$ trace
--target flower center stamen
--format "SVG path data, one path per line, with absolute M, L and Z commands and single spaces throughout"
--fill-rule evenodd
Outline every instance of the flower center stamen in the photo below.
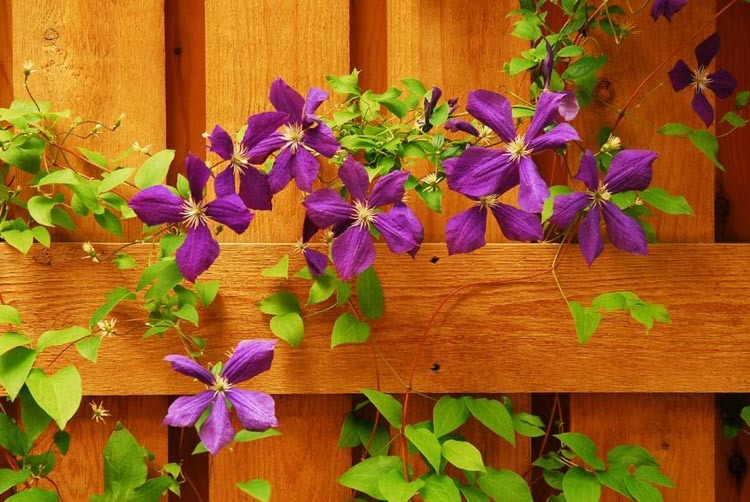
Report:
M 532 149 L 526 147 L 525 143 L 525 139 L 524 135 L 518 135 L 514 140 L 507 144 L 506 149 L 508 152 L 512 161 L 515 161 L 521 158 L 526 157 L 532 153 Z
M 285 143 L 283 148 L 289 148 L 292 153 L 296 153 L 299 146 L 302 142 L 304 135 L 304 131 L 301 124 L 287 124 L 281 127 L 280 132 L 281 136 Z
M 491 194 L 491 195 L 479 197 L 475 204 L 476 205 L 483 209 L 495 207 L 499 204 L 499 195 L 495 194 Z
M 294 245 L 293 247 L 295 252 L 303 254 L 308 249 L 309 245 L 309 243 L 303 241 L 303 239 L 299 239 Z
M 208 218 L 205 212 L 207 203 L 204 201 L 196 202 L 191 199 L 184 201 L 182 213 L 184 223 L 190 228 L 193 229 L 208 222 Z
M 485 125 L 478 126 L 479 137 L 478 135 L 478 143 L 483 146 L 487 146 L 491 144 L 494 133 L 491 128 Z
M 366 203 L 355 199 L 353 210 L 354 224 L 361 227 L 366 227 L 373 223 L 375 218 L 375 213 L 374 209 L 369 207 Z
M 703 93 L 708 87 L 711 83 L 711 79 L 709 77 L 709 73 L 707 67 L 699 67 L 695 72 L 693 76 L 693 85 L 699 93 Z
M 588 193 L 591 197 L 595 203 L 600 205 L 611 200 L 612 194 L 608 191 L 607 186 L 600 181 L 598 187 L 596 191 L 588 191 Z
M 222 394 L 231 389 L 233 385 L 229 383 L 225 377 L 217 376 L 213 384 L 213 385 L 209 388 L 217 393 Z
M 423 177 L 420 181 L 424 184 L 423 190 L 426 192 L 430 192 L 435 191 L 439 189 L 439 182 L 438 173 L 432 172 Z
M 248 153 L 249 153 L 245 146 L 238 142 L 234 147 L 234 149 L 230 161 L 230 163 L 235 174 L 244 174 L 245 170 L 249 164 Z

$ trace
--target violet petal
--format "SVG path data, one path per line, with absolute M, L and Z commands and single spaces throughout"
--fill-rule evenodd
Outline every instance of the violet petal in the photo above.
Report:
M 500 203 L 490 208 L 501 229 L 502 233 L 509 239 L 517 241 L 539 241 L 543 240 L 543 231 L 539 217 L 535 214 L 526 212 L 506 204 Z
M 164 223 L 175 223 L 183 221 L 184 217 L 182 213 L 185 202 L 182 198 L 174 194 L 165 185 L 156 185 L 140 191 L 133 197 L 128 204 L 142 221 L 148 225 L 152 226 Z
M 444 165 L 449 188 L 469 197 L 478 197 L 501 193 L 518 183 L 517 169 L 510 160 L 508 154 L 504 151 L 474 147 L 469 147 L 458 157 L 444 161 Z
M 182 355 L 168 355 L 163 359 L 170 362 L 172 369 L 182 374 L 196 379 L 206 385 L 211 385 L 214 381 L 214 377 L 211 372 L 190 358 Z
M 234 388 L 227 391 L 226 396 L 232 404 L 244 429 L 256 431 L 263 431 L 269 428 L 278 426 L 279 424 L 275 414 L 275 402 L 271 396 L 262 392 L 250 391 Z
M 286 83 L 283 79 L 278 78 L 272 82 L 269 99 L 275 108 L 279 111 L 287 114 L 291 122 L 298 124 L 302 124 L 302 112 L 305 105 L 305 101 L 299 93 Z
M 217 125 L 216 125 L 213 130 L 208 139 L 210 143 L 209 150 L 219 155 L 222 159 L 227 160 L 231 159 L 234 151 L 234 145 L 231 137 L 224 129 Z
M 373 263 L 375 256 L 375 250 L 369 230 L 365 227 L 357 225 L 353 225 L 345 231 L 333 241 L 332 250 L 332 254 L 333 262 L 337 268 L 341 279 L 346 280 L 360 273 L 369 267 Z
M 274 133 L 269 136 L 261 140 L 247 152 L 247 158 L 250 163 L 255 164 L 261 164 L 266 161 L 269 156 L 284 146 L 285 141 L 279 133 Z
M 675 91 L 679 91 L 689 86 L 693 83 L 694 73 L 683 60 L 678 60 L 673 68 L 668 73 L 672 86 Z
M 518 204 L 523 210 L 534 213 L 538 213 L 542 211 L 544 202 L 549 196 L 549 190 L 545 182 L 541 177 L 539 173 L 536 165 L 531 158 L 522 158 L 520 161 L 519 174 L 519 185 Z
M 304 131 L 302 142 L 306 145 L 327 158 L 330 158 L 337 153 L 340 147 L 339 143 L 336 139 L 330 127 L 320 120 L 316 120 L 314 127 L 309 128 Z
M 273 194 L 277 193 L 284 189 L 289 183 L 292 177 L 292 167 L 291 165 L 293 156 L 289 148 L 282 150 L 276 158 L 268 176 L 269 185 Z
M 600 220 L 601 216 L 599 206 L 595 205 L 583 219 L 579 227 L 579 241 L 581 252 L 590 267 L 595 259 L 600 255 L 604 248 L 601 235 L 600 224 Z
M 194 425 L 198 420 L 214 398 L 214 392 L 210 389 L 193 396 L 183 396 L 179 397 L 169 406 L 167 414 L 163 422 L 166 425 L 177 427 L 189 427 Z
M 394 253 L 405 253 L 419 247 L 420 243 L 417 239 L 422 234 L 422 229 L 421 224 L 414 225 L 415 221 L 402 211 L 390 211 L 383 213 L 377 214 L 373 223 L 376 229 L 380 231 L 390 250 Z
M 699 68 L 708 66 L 718 53 L 720 46 L 720 39 L 719 34 L 715 32 L 695 47 L 695 54 Z
M 324 254 L 312 249 L 307 248 L 303 253 L 310 273 L 314 277 L 318 277 L 324 273 L 328 262 L 328 257 Z
M 218 198 L 211 202 L 206 207 L 205 214 L 213 220 L 229 227 L 236 233 L 241 234 L 246 230 L 253 217 L 253 213 L 249 211 L 242 199 L 236 194 L 233 194 Z
M 586 150 L 580 161 L 579 170 L 575 178 L 576 179 L 583 182 L 589 190 L 596 191 L 598 187 L 599 176 L 596 159 L 594 155 L 590 150 Z
M 460 131 L 479 137 L 479 131 L 470 123 L 466 121 L 462 120 L 454 119 L 447 120 L 444 125 L 444 128 L 452 132 L 456 132 Z
M 234 170 L 231 166 L 226 168 L 215 177 L 214 184 L 214 188 L 217 196 L 220 197 L 236 193 L 235 177 Z
M 567 229 L 571 225 L 578 214 L 585 209 L 587 205 L 591 202 L 591 198 L 588 194 L 581 192 L 574 192 L 570 194 L 555 196 L 553 214 L 548 220 L 560 229 Z
M 716 94 L 716 96 L 722 99 L 729 97 L 733 93 L 737 86 L 737 82 L 733 76 L 725 69 L 721 69 L 708 76 L 709 83 L 706 86 Z
M 562 94 L 548 91 L 542 93 L 537 101 L 535 113 L 525 134 L 526 142 L 531 143 L 536 137 L 542 133 L 545 128 L 554 122 L 558 115 L 560 104 L 563 98 Z
M 409 173 L 405 171 L 394 171 L 378 179 L 374 185 L 368 200 L 370 207 L 377 207 L 389 204 L 394 204 L 402 201 L 405 193 L 404 184 L 409 177 Z
M 320 164 L 316 158 L 306 149 L 301 147 L 291 157 L 290 163 L 292 175 L 298 187 L 305 192 L 312 192 L 314 182 L 320 169 Z
M 550 149 L 555 149 L 564 147 L 568 142 L 580 140 L 578 133 L 572 126 L 567 123 L 561 123 L 547 132 L 535 137 L 528 142 L 528 147 L 532 149 L 534 152 L 538 152 Z
M 232 425 L 228 408 L 226 404 L 225 399 L 222 395 L 218 395 L 214 401 L 210 414 L 199 430 L 199 436 L 206 448 L 212 455 L 216 455 L 219 451 L 233 440 L 235 433 Z
M 250 165 L 240 177 L 240 184 L 238 194 L 246 206 L 251 209 L 262 210 L 272 210 L 272 193 L 267 174 L 263 173 L 251 166 Z
M 262 112 L 249 117 L 247 127 L 242 142 L 242 144 L 248 151 L 258 146 L 260 142 L 272 137 L 273 133 L 280 127 L 288 121 L 288 114 L 281 112 Z
M 187 178 L 189 183 L 192 198 L 197 202 L 202 201 L 204 194 L 204 189 L 208 180 L 210 179 L 211 175 L 210 171 L 203 160 L 192 154 L 188 154 L 185 161 L 186 165 Z
M 349 156 L 340 167 L 338 171 L 338 176 L 344 184 L 351 196 L 353 200 L 365 201 L 367 195 L 367 191 L 369 184 L 369 178 L 366 170 L 354 157 Z
M 313 87 L 309 89 L 307 98 L 305 102 L 304 112 L 306 116 L 312 116 L 324 101 L 328 99 L 329 96 L 327 92 L 322 89 Z
M 219 243 L 213 239 L 210 231 L 206 225 L 199 225 L 188 231 L 186 239 L 183 243 L 177 250 L 175 256 L 180 271 L 185 278 L 191 282 L 195 282 L 198 276 L 208 269 L 218 256 L 220 251 Z
M 569 121 L 573 120 L 578 114 L 580 107 L 574 92 L 567 90 L 559 92 L 562 96 L 557 110 L 564 120 Z
M 692 102 L 692 108 L 705 124 L 707 128 L 713 123 L 714 117 L 714 113 L 713 108 L 703 92 L 695 92 Z
M 604 204 L 603 209 L 603 214 L 606 225 L 609 238 L 613 245 L 622 250 L 633 254 L 642 255 L 648 254 L 647 245 L 647 240 L 645 232 L 636 219 L 627 215 L 618 207 L 614 204 L 609 202 Z
M 511 104 L 505 97 L 497 93 L 485 90 L 477 90 L 469 93 L 466 109 L 473 116 L 489 127 L 506 143 L 513 141 L 517 135 L 514 121 L 512 115 Z
M 236 384 L 250 379 L 257 375 L 270 369 L 274 355 L 276 340 L 243 340 L 238 343 L 235 349 L 223 368 L 221 375 L 224 378 L 231 384 Z
M 658 156 L 656 152 L 648 150 L 622 150 L 615 155 L 612 160 L 607 174 L 602 181 L 609 192 L 614 193 L 632 190 L 645 190 L 651 182 L 652 176 L 652 165 L 654 161 Z
M 306 207 L 308 218 L 320 228 L 325 228 L 336 224 L 348 220 L 352 214 L 353 209 L 351 205 L 342 199 L 340 195 L 335 191 L 329 188 L 323 188 L 314 192 L 307 196 L 303 202 L 303 206 Z
M 394 204 L 390 212 L 392 214 L 398 214 L 403 216 L 408 222 L 408 226 L 413 233 L 413 238 L 419 244 L 406 252 L 413 257 L 415 257 L 424 239 L 424 230 L 422 224 L 412 210 L 407 205 L 402 202 Z
M 468 253 L 474 250 L 482 247 L 486 244 L 485 237 L 487 212 L 484 207 L 474 206 L 448 219 L 446 227 L 446 240 L 449 254 Z

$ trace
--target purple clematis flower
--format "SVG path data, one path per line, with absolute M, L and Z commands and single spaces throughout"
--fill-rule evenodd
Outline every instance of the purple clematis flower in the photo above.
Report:
M 503 234 L 508 238 L 519 241 L 543 240 L 543 231 L 539 217 L 535 214 L 523 211 L 509 205 L 499 202 L 500 196 L 518 183 L 518 171 L 503 176 L 504 184 L 492 193 L 487 193 L 480 196 L 468 196 L 475 201 L 475 205 L 467 210 L 452 217 L 448 220 L 446 228 L 446 238 L 449 254 L 467 253 L 484 246 L 486 242 L 485 238 L 487 215 L 488 208 L 497 221 Z M 445 170 L 453 169 L 453 165 L 459 158 L 453 158 L 444 161 Z M 508 170 L 512 171 L 511 166 L 505 166 Z
M 658 156 L 656 152 L 645 150 L 622 150 L 612 158 L 609 171 L 600 182 L 595 156 L 587 150 L 582 159 L 576 178 L 584 183 L 588 190 L 555 197 L 553 213 L 549 220 L 558 227 L 564 229 L 570 226 L 581 211 L 588 211 L 579 225 L 579 241 L 582 253 L 589 265 L 602 253 L 603 246 L 600 228 L 600 221 L 602 213 L 606 224 L 609 240 L 620 249 L 633 254 L 643 255 L 647 254 L 647 239 L 644 231 L 636 219 L 627 215 L 610 200 L 613 194 L 626 191 L 647 189 L 652 177 L 652 164 Z
M 219 254 L 219 244 L 212 236 L 207 224 L 210 219 L 230 227 L 234 232 L 241 233 L 245 231 L 253 217 L 253 213 L 248 209 L 238 195 L 233 193 L 223 195 L 208 203 L 204 198 L 204 189 L 211 174 L 204 162 L 190 153 L 186 159 L 186 166 L 191 196 L 186 200 L 176 195 L 164 185 L 156 185 L 140 191 L 130 200 L 129 205 L 143 222 L 149 225 L 157 225 L 165 223 L 183 223 L 187 230 L 187 235 L 184 242 L 176 251 L 176 262 L 183 276 L 194 283 L 198 276 L 210 267 Z
M 502 95 L 487 90 L 480 90 L 469 93 L 467 111 L 489 127 L 507 145 L 501 150 L 470 146 L 445 170 L 449 188 L 472 198 L 486 197 L 490 194 L 498 194 L 508 189 L 508 178 L 517 179 L 520 185 L 518 201 L 521 208 L 529 212 L 541 212 L 543 204 L 549 194 L 549 190 L 530 155 L 551 149 L 564 147 L 569 141 L 580 139 L 577 133 L 568 123 L 561 123 L 545 133 L 544 129 L 555 122 L 561 106 L 570 99 L 566 93 L 542 92 L 537 105 L 536 111 L 526 132 L 521 134 L 516 131 L 510 104 Z
M 295 250 L 303 255 L 311 275 L 315 277 L 322 275 L 325 271 L 328 260 L 327 255 L 310 248 L 310 240 L 318 231 L 319 229 L 306 214 L 303 225 L 303 237 L 295 245 Z
M 351 195 L 352 203 L 347 202 L 335 191 L 329 188 L 323 188 L 309 195 L 302 204 L 306 207 L 309 219 L 320 228 L 335 226 L 337 235 L 332 243 L 332 257 L 342 279 L 347 279 L 365 270 L 373 263 L 375 256 L 375 248 L 370 230 L 372 226 L 380 232 L 391 251 L 395 253 L 415 253 L 421 244 L 423 232 L 422 226 L 409 208 L 400 203 L 405 193 L 404 184 L 409 174 L 400 170 L 388 174 L 377 180 L 368 198 L 367 191 L 369 183 L 368 175 L 364 167 L 352 157 L 348 157 L 337 173 Z M 378 207 L 395 204 L 390 211 L 379 211 Z
M 670 23 L 672 16 L 686 6 L 688 0 L 654 0 L 651 10 L 651 16 L 655 22 L 660 16 L 664 16 Z
M 193 426 L 210 406 L 211 411 L 199 430 L 200 439 L 211 454 L 215 455 L 234 438 L 235 432 L 232 425 L 227 400 L 231 403 L 244 429 L 259 431 L 278 426 L 273 398 L 265 393 L 238 389 L 236 385 L 270 369 L 274 354 L 276 340 L 242 340 L 238 345 L 222 369 L 220 374 L 216 375 L 186 356 L 172 355 L 165 357 L 175 371 L 196 379 L 207 386 L 207 390 L 193 396 L 183 396 L 176 399 L 170 406 L 164 424 L 177 427 Z
M 230 135 L 217 124 L 208 138 L 210 142 L 210 150 L 216 153 L 223 159 L 229 161 L 229 167 L 216 176 L 215 189 L 219 196 L 235 193 L 235 176 L 239 176 L 239 195 L 249 209 L 268 210 L 272 209 L 272 195 L 267 175 L 257 169 L 252 165 L 262 163 L 268 155 L 263 156 L 263 152 L 253 152 L 254 148 L 262 141 L 268 138 L 280 127 L 288 121 L 288 116 L 281 112 L 264 112 L 250 117 L 243 139 L 235 144 Z
M 269 174 L 269 185 L 273 193 L 279 192 L 294 178 L 298 187 L 302 190 L 308 192 L 312 191 L 312 185 L 319 171 L 320 165 L 314 154 L 315 152 L 329 159 L 337 152 L 340 146 L 331 129 L 321 120 L 313 114 L 328 97 L 328 93 L 315 87 L 310 89 L 306 100 L 283 80 L 279 78 L 272 83 L 270 94 L 270 101 L 277 110 L 286 114 L 288 118 L 279 131 L 268 138 L 259 142 L 251 151 L 252 155 L 265 160 L 272 152 L 281 149 Z
M 705 95 L 706 90 L 711 89 L 721 99 L 729 97 L 737 87 L 737 83 L 733 76 L 725 69 L 721 69 L 709 75 L 707 68 L 718 52 L 720 45 L 720 39 L 718 33 L 714 33 L 695 48 L 695 53 L 698 65 L 695 71 L 691 70 L 683 60 L 679 60 L 669 74 L 670 80 L 675 91 L 679 91 L 691 85 L 696 89 L 692 102 L 692 107 L 708 128 L 714 120 L 714 110 Z

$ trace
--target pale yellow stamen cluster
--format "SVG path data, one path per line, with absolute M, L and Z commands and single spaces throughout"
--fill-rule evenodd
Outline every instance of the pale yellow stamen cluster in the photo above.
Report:
M 236 143 L 234 148 L 230 162 L 232 168 L 235 174 L 240 174 L 240 175 L 244 173 L 249 164 L 248 151 L 241 143 Z
M 220 376 L 215 379 L 213 385 L 209 388 L 217 393 L 222 394 L 230 389 L 234 386 L 228 382 L 226 378 Z
M 304 132 L 300 124 L 287 124 L 281 127 L 280 132 L 281 136 L 285 143 L 283 148 L 289 148 L 292 153 L 296 153 L 297 150 L 302 143 L 302 140 L 304 136 Z
M 118 334 L 116 328 L 115 328 L 117 320 L 112 318 L 100 321 L 97 323 L 98 333 L 100 336 L 105 337 L 114 336 Z
M 301 239 L 300 239 L 295 243 L 294 247 L 294 251 L 302 254 L 309 247 L 309 243 L 305 242 Z
M 481 197 L 474 203 L 481 208 L 487 208 L 491 209 L 499 204 L 499 195 L 495 194 L 490 195 Z
M 184 202 L 181 214 L 186 225 L 190 228 L 196 228 L 199 226 L 208 222 L 208 218 L 205 213 L 206 207 L 206 201 L 196 202 L 191 199 Z
M 693 85 L 699 93 L 703 93 L 708 87 L 711 83 L 711 79 L 709 77 L 709 70 L 705 67 L 699 67 L 695 72 L 693 76 Z
M 600 181 L 598 187 L 596 191 L 587 191 L 593 200 L 595 204 L 601 204 L 610 200 L 612 195 L 607 189 L 607 185 Z
M 97 405 L 93 400 L 89 404 L 92 410 L 92 414 L 91 419 L 97 422 L 105 423 L 105 417 L 111 416 L 110 411 L 103 407 L 103 401 Z
M 506 149 L 510 155 L 510 159 L 513 161 L 519 160 L 521 158 L 526 157 L 532 153 L 532 149 L 526 147 L 525 143 L 525 139 L 524 135 L 518 135 L 515 139 L 506 145 Z
M 429 192 L 439 189 L 439 181 L 437 173 L 433 172 L 428 174 L 420 179 L 421 183 L 425 185 L 423 190 Z
M 373 223 L 375 219 L 375 213 L 373 209 L 369 207 L 366 203 L 365 203 L 358 200 L 354 201 L 353 216 L 355 220 L 354 224 L 361 227 L 366 227 Z
M 478 143 L 483 146 L 487 146 L 490 145 L 494 136 L 492 129 L 485 125 L 478 126 L 479 137 L 478 135 Z

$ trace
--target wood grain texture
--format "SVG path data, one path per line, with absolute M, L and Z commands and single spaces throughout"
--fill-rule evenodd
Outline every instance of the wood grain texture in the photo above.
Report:
M 388 88 L 388 63 L 387 44 L 388 40 L 387 19 L 387 2 L 383 0 L 351 0 L 350 7 L 350 65 L 352 69 L 358 69 L 362 71 L 359 76 L 359 84 L 364 89 L 370 89 L 377 93 L 383 93 Z
M 351 395 L 328 396 L 300 395 L 276 396 L 277 415 L 281 423 L 279 430 L 283 435 L 249 443 L 236 444 L 231 451 L 224 452 L 213 459 L 210 471 L 210 486 L 211 500 L 240 500 L 240 493 L 235 487 L 236 482 L 259 478 L 271 481 L 273 500 L 294 500 L 337 501 L 345 500 L 348 490 L 337 484 L 336 479 L 351 465 L 351 454 L 349 449 L 337 449 L 338 436 L 345 416 L 351 409 Z
M 206 3 L 206 89 L 207 129 L 212 129 L 216 123 L 231 132 L 239 129 L 251 114 L 274 109 L 267 100 L 271 82 L 278 77 L 282 77 L 305 97 L 310 86 L 325 87 L 325 74 L 346 74 L 349 70 L 349 2 L 345 0 L 255 0 L 249 1 L 219 0 Z M 301 194 L 294 186 L 290 186 L 274 198 L 273 216 L 266 212 L 257 212 L 251 232 L 241 237 L 225 232 L 224 239 L 228 241 L 293 242 L 300 238 L 304 213 L 301 203 Z M 230 18 L 232 25 L 243 29 L 228 29 L 226 22 Z M 321 109 L 322 114 L 327 109 L 325 103 Z
M 660 135 L 655 131 L 667 122 L 681 122 L 696 128 L 704 126 L 690 106 L 692 95 L 688 90 L 675 94 L 666 74 L 678 59 L 683 58 L 691 68 L 696 65 L 692 47 L 713 32 L 713 26 L 709 26 L 703 33 L 690 43 L 647 84 L 628 110 L 616 132 L 626 148 L 649 149 L 659 152 L 659 158 L 654 165 L 653 185 L 664 188 L 671 193 L 685 195 L 695 212 L 695 217 L 673 216 L 658 214 L 652 220 L 658 239 L 662 242 L 709 242 L 713 241 L 714 181 L 714 167 L 685 139 Z M 670 23 L 662 18 L 656 24 L 651 18 L 647 7 L 634 19 L 637 33 L 617 46 L 609 36 L 595 32 L 596 40 L 586 41 L 586 48 L 595 52 L 597 44 L 608 57 L 608 63 L 600 74 L 600 100 L 584 111 L 573 124 L 579 131 L 587 147 L 596 149 L 596 135 L 601 126 L 613 124 L 619 110 L 631 96 L 642 80 L 674 50 L 697 31 L 715 12 L 715 2 L 690 2 Z
M 623 315 L 607 315 L 596 335 L 582 348 L 576 340 L 572 321 L 550 276 L 541 276 L 506 284 L 469 289 L 451 299 L 438 317 L 418 364 L 414 388 L 424 392 L 635 392 L 722 392 L 750 390 L 748 339 L 750 320 L 747 303 L 750 248 L 742 245 L 674 245 L 652 245 L 650 258 L 630 256 L 608 247 L 590 271 L 576 249 L 570 251 L 557 273 L 569 297 L 586 303 L 603 291 L 634 290 L 645 300 L 666 305 L 674 321 L 671 325 L 657 325 L 647 337 L 643 328 Z M 506 281 L 547 269 L 555 253 L 554 246 L 506 244 L 491 245 L 474 255 L 448 257 L 443 245 L 427 244 L 416 259 L 391 255 L 379 246 L 377 263 L 387 300 L 391 299 L 382 318 L 373 323 L 373 341 L 402 378 L 410 366 L 418 338 L 437 302 L 461 284 L 498 279 Z M 114 285 L 135 284 L 136 274 L 82 261 L 80 247 L 74 244 L 58 244 L 50 250 L 35 247 L 26 258 L 6 247 L 0 248 L 0 281 L 5 299 L 25 313 L 25 330 L 35 336 L 45 330 L 84 323 Z M 260 279 L 259 270 L 275 264 L 288 245 L 225 244 L 218 260 L 204 279 L 221 279 L 223 290 L 214 306 L 202 316 L 201 333 L 209 343 L 208 361 L 216 361 L 241 338 L 270 336 L 267 317 L 250 306 L 268 294 L 287 287 L 283 279 Z M 352 345 L 330 350 L 330 331 L 336 311 L 308 318 L 305 340 L 297 351 L 280 344 L 273 371 L 251 383 L 272 393 L 341 393 L 375 385 L 371 354 L 366 348 Z M 98 364 L 81 363 L 87 394 L 180 394 L 198 390 L 193 382 L 172 373 L 166 364 L 154 364 L 166 354 L 182 351 L 175 338 L 139 340 L 137 331 L 128 336 L 105 340 Z M 390 392 L 404 390 L 395 377 L 383 371 L 383 388 Z M 144 315 L 132 306 L 114 312 L 122 322 Z M 138 263 L 147 263 L 148 246 L 132 248 Z M 306 298 L 306 282 L 295 280 L 290 288 Z M 292 270 L 304 267 L 298 256 L 292 257 Z M 442 366 L 436 373 L 430 369 L 435 362 Z M 23 278 L 15 272 L 23 267 Z M 57 365 L 69 361 L 65 355 Z
M 388 22 L 387 27 L 388 85 L 400 85 L 400 79 L 412 77 L 422 80 L 427 87 L 438 86 L 443 90 L 443 99 L 460 96 L 459 104 L 465 107 L 467 92 L 480 88 L 500 91 L 507 86 L 519 91 L 524 84 L 520 78 L 514 81 L 501 71 L 502 63 L 527 47 L 525 42 L 510 36 L 512 23 L 505 13 L 517 5 L 513 2 L 446 0 L 389 0 L 387 8 Z M 425 227 L 425 242 L 445 242 L 445 219 L 471 206 L 471 201 L 457 193 L 445 193 L 442 215 L 429 211 L 417 197 L 410 203 Z M 493 220 L 487 224 L 487 242 L 499 242 L 505 240 Z M 426 163 L 415 163 L 414 170 L 416 174 L 427 174 L 430 170 Z M 515 191 L 502 198 L 506 202 L 515 201 Z
M 696 394 L 623 394 L 615 396 L 603 394 L 592 394 L 583 399 L 571 399 L 571 415 L 570 430 L 590 435 L 596 442 L 600 458 L 604 458 L 608 450 L 619 444 L 637 444 L 648 448 L 677 487 L 675 489 L 661 489 L 665 501 L 694 502 L 725 500 L 715 497 L 713 465 L 714 459 L 714 409 L 712 396 Z M 625 500 L 613 492 L 606 489 L 601 500 L 605 502 Z
M 11 29 L 12 23 L 11 4 L 10 0 L 0 0 L 0 107 L 7 107 L 12 100 L 13 94 L 13 64 L 12 47 L 11 43 L 12 39 L 12 33 Z
M 103 134 L 86 142 L 87 148 L 115 155 L 127 149 L 135 139 L 143 145 L 152 144 L 155 152 L 165 145 L 164 22 L 163 3 L 155 0 L 101 2 L 93 0 L 73 2 L 51 2 L 35 0 L 23 3 L 23 8 L 14 9 L 12 23 L 13 66 L 20 67 L 23 61 L 33 61 L 38 71 L 32 75 L 30 84 L 37 99 L 53 101 L 53 106 L 71 108 L 73 115 L 112 124 L 122 112 L 127 115 L 122 127 L 114 134 Z M 113 239 L 91 219 L 79 219 L 79 231 L 75 235 L 77 239 Z M 126 236 L 135 235 L 141 224 L 133 220 L 124 225 Z M 14 89 L 16 98 L 25 99 L 22 79 L 15 79 Z M 71 240 L 72 232 L 56 230 L 57 239 Z M 142 160 L 133 155 L 132 162 L 137 166 Z M 129 196 L 134 192 L 122 189 L 123 195 Z M 75 141 L 68 141 L 67 146 L 75 146 Z

